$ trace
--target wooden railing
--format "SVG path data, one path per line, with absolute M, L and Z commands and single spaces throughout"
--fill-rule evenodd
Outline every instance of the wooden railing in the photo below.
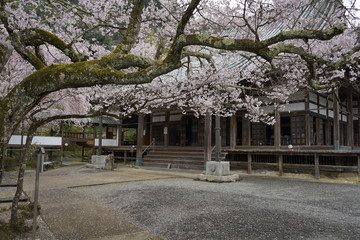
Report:
M 142 155 L 143 154 L 151 147 L 152 147 L 152 151 L 154 151 L 155 145 L 155 138 L 153 138 L 151 143 L 142 151 Z
M 63 137 L 65 138 L 69 138 L 86 139 L 94 139 L 94 133 L 90 133 L 74 132 L 63 132 Z

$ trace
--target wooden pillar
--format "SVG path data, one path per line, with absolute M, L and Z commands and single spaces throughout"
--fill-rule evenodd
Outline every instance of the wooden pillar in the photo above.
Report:
M 215 117 L 215 158 L 217 162 L 221 161 L 221 132 L 220 121 L 220 117 L 221 116 L 217 115 Z
M 60 157 L 59 155 L 60 159 L 59 159 L 60 161 L 60 166 L 62 165 L 64 158 L 64 137 L 63 126 L 63 122 L 61 122 L 60 125 L 61 142 L 60 151 Z M 23 140 L 22 138 L 21 141 L 21 149 L 23 152 Z M 21 137 L 23 138 L 23 129 L 22 131 L 22 135 Z
M 136 157 L 136 165 L 141 166 L 142 164 L 142 155 L 143 139 L 144 121 L 144 114 L 140 113 L 139 112 L 138 119 L 137 136 L 137 140 Z
M 279 176 L 282 176 L 283 174 L 283 156 L 284 155 L 280 154 L 278 156 L 278 162 Z
M 170 112 L 166 111 L 168 112 L 165 112 L 165 117 L 164 132 L 164 146 L 169 146 L 169 126 L 170 116 Z
M 83 163 L 85 160 L 85 155 L 84 157 L 85 153 L 85 148 L 86 147 L 82 146 L 82 151 L 81 158 Z M 85 139 L 86 138 L 85 133 L 85 128 L 86 128 L 84 125 L 82 132 L 82 139 Z
M 358 170 L 357 168 L 358 172 L 358 180 L 360 183 L 360 155 L 357 156 L 357 160 Z
M 310 142 L 311 136 L 311 132 L 310 127 L 311 129 L 310 122 L 310 117 L 311 119 L 310 113 L 306 113 L 305 116 L 305 134 L 306 138 L 305 142 L 307 146 L 310 146 L 311 144 L 311 140 Z
M 251 125 L 249 119 L 242 117 L 242 141 L 243 145 L 248 146 L 252 145 L 251 144 Z
M 320 142 L 320 119 L 321 118 L 317 117 L 315 119 L 315 127 L 316 125 L 315 129 L 316 131 L 315 140 L 315 144 L 317 145 L 321 145 Z
M 103 154 L 102 147 L 102 142 L 103 126 L 103 117 L 101 114 L 99 117 L 99 130 L 100 134 L 99 132 L 98 145 L 98 155 L 102 155 Z
M 326 112 L 325 129 L 325 145 L 331 145 L 331 140 L 330 135 L 331 137 L 331 132 L 329 116 L 329 101 L 326 101 Z
M 306 110 L 305 117 L 305 144 L 306 146 L 310 146 L 310 139 L 311 135 L 310 126 L 310 114 L 309 97 L 309 93 L 308 93 L 305 98 L 305 112 Z
M 339 107 L 338 94 L 338 90 L 335 90 L 334 97 L 333 107 L 334 117 L 334 121 L 333 125 L 334 131 L 333 129 L 334 135 L 334 141 L 333 139 L 334 144 L 334 148 L 335 150 L 339 150 L 340 148 L 340 130 L 339 113 Z
M 275 108 L 275 117 L 274 134 L 274 145 L 276 149 L 280 149 L 281 143 L 281 120 L 280 113 L 277 108 L 276 110 Z
M 315 177 L 316 179 L 320 179 L 320 174 L 319 159 L 319 155 L 317 154 L 315 154 L 314 157 L 315 173 Z
M 231 115 L 230 122 L 230 149 L 235 149 L 236 145 L 237 131 L 237 119 L 235 115 L 233 115 L 232 117 Z
M 204 118 L 205 118 L 204 121 L 204 162 L 211 161 L 211 157 L 212 151 L 211 153 L 212 148 L 211 143 L 211 139 L 212 131 L 211 133 L 212 125 L 212 121 L 211 114 L 208 112 L 207 112 Z
M 248 153 L 247 158 L 248 162 L 247 160 L 247 172 L 248 174 L 252 174 L 252 158 L 251 153 Z
M 354 137 L 353 118 L 353 111 L 352 92 L 352 88 L 348 89 L 347 100 L 347 113 L 348 111 L 347 118 L 347 145 L 351 147 L 353 150 L 354 144 Z
M 123 125 L 123 121 L 122 119 L 118 121 L 121 123 L 119 123 L 118 128 L 118 135 L 117 133 L 118 139 L 118 147 L 122 146 L 123 144 L 123 130 L 122 123 Z
M 357 145 L 360 146 L 360 96 L 358 96 L 357 101 L 357 109 L 358 125 L 357 140 Z
M 325 138 L 325 144 L 327 145 L 331 145 L 331 141 L 330 138 L 331 134 L 330 121 L 327 119 L 325 123 L 325 129 L 326 133 Z
M 93 125 L 93 143 L 92 154 L 96 154 L 96 149 L 95 140 L 97 136 L 97 130 L 95 125 Z

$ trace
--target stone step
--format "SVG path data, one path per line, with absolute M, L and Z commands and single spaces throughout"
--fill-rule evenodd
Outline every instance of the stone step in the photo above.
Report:
M 143 162 L 143 166 L 145 167 L 162 168 L 171 169 L 180 169 L 197 170 L 204 170 L 206 166 L 202 165 L 182 164 L 165 163 L 153 162 Z

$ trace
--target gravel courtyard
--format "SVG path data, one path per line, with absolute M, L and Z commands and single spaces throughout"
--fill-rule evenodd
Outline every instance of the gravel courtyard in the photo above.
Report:
M 360 239 L 360 184 L 325 183 L 309 181 L 254 177 L 244 177 L 240 182 L 223 184 L 194 181 L 190 179 L 175 178 L 76 188 L 72 190 L 81 192 L 88 195 L 100 204 L 143 229 L 165 239 L 327 239 Z

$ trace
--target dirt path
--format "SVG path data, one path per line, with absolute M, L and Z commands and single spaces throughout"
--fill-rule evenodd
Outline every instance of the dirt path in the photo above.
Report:
M 75 165 L 48 171 L 41 174 L 40 179 L 40 190 L 39 201 L 41 205 L 41 215 L 56 239 L 70 239 L 74 240 L 87 239 L 159 239 L 131 223 L 121 218 L 114 213 L 107 209 L 98 205 L 95 201 L 72 189 L 81 186 L 115 183 L 138 181 L 167 178 L 172 177 L 165 174 L 148 173 L 145 171 L 137 171 L 130 168 L 126 168 L 116 171 L 108 171 L 89 169 L 81 165 Z M 32 198 L 34 187 L 34 174 L 28 174 L 25 179 L 24 191 Z

